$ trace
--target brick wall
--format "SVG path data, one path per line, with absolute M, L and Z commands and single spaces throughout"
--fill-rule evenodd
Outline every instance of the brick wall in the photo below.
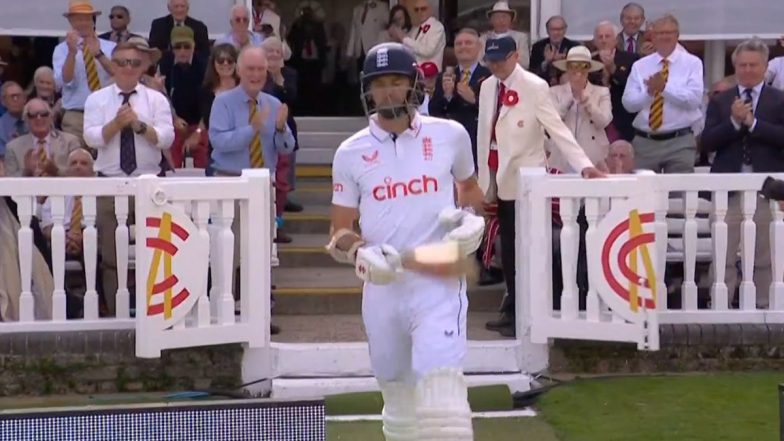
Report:
M 24 395 L 63 394 L 75 393 L 81 394 L 127 392 L 177 391 L 199 389 L 234 389 L 241 384 L 241 369 L 242 349 L 239 344 L 163 351 L 161 359 L 141 359 L 135 357 L 135 331 L 111 331 L 0 334 L 0 396 Z

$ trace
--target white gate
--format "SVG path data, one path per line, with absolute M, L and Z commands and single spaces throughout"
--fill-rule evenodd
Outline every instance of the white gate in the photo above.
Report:
M 232 343 L 244 343 L 265 353 L 270 341 L 269 329 L 271 274 L 271 256 L 272 220 L 269 214 L 272 206 L 270 177 L 267 170 L 246 170 L 240 178 L 210 178 L 208 184 L 204 179 L 140 177 L 137 182 L 135 203 L 137 224 L 136 232 L 136 347 L 138 357 L 158 357 L 163 349 Z M 235 268 L 240 268 L 240 302 L 239 315 L 235 315 L 235 303 L 232 290 Z M 231 229 L 236 215 L 240 218 L 239 254 L 240 264 L 235 264 L 235 230 Z M 207 294 L 208 270 L 213 284 L 208 298 Z
M 658 297 L 666 294 L 663 279 L 666 250 L 660 248 L 667 241 L 655 240 L 663 233 L 655 220 L 664 214 L 652 174 L 620 177 L 587 183 L 578 176 L 550 176 L 542 169 L 521 169 L 519 182 L 517 215 L 518 300 L 517 307 L 518 335 L 528 335 L 533 344 L 544 344 L 551 338 L 636 342 L 639 349 L 659 349 L 657 306 Z M 553 289 L 553 255 L 560 257 L 563 287 L 560 293 Z M 581 224 L 585 230 L 585 264 L 579 263 Z M 578 273 L 587 273 L 580 284 Z M 581 294 L 585 304 L 579 308 Z

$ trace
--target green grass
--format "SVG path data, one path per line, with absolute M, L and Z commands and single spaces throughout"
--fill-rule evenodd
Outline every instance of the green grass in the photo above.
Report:
M 552 425 L 561 441 L 659 441 L 663 440 L 686 441 L 773 441 L 778 439 L 779 421 L 778 384 L 784 382 L 784 373 L 739 373 L 669 377 L 644 377 L 578 381 L 553 390 L 540 399 L 540 408 L 545 421 Z
M 475 441 L 558 441 L 550 427 L 539 418 L 525 417 L 523 418 L 479 419 L 474 419 Z M 384 441 L 380 422 L 354 422 L 350 423 L 327 423 L 327 441 Z

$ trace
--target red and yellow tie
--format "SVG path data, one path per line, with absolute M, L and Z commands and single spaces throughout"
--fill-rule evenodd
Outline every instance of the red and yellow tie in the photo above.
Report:
M 250 160 L 251 168 L 261 168 L 264 164 L 262 150 L 262 144 L 260 131 L 256 131 L 250 145 Z M 252 122 L 258 111 L 258 106 L 256 100 L 249 100 L 250 110 L 249 123 Z
M 466 85 L 469 84 L 470 78 L 470 70 L 468 69 L 464 69 L 462 73 L 461 83 L 466 84 Z
M 72 214 L 71 214 L 69 230 L 67 231 L 77 231 L 81 230 L 82 221 L 83 217 L 83 210 L 82 205 L 81 196 L 75 196 L 73 203 Z
M 83 51 L 83 58 L 85 66 L 87 77 L 88 85 L 91 91 L 97 91 L 101 87 L 96 64 L 95 58 L 88 48 L 84 46 Z
M 649 121 L 649 125 L 652 131 L 657 131 L 663 124 L 663 116 L 664 98 L 661 92 L 657 92 L 654 97 L 650 110 Z M 661 73 L 666 84 L 669 73 L 669 60 L 663 58 L 662 63 L 663 65 Z
M 43 139 L 39 139 L 37 143 L 38 147 L 38 160 L 42 168 L 45 164 L 48 158 L 45 146 L 46 141 Z

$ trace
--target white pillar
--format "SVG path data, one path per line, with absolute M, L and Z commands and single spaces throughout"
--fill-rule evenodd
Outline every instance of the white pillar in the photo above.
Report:
M 709 89 L 711 85 L 725 76 L 725 68 L 726 40 L 710 40 L 706 41 L 704 58 L 705 68 L 705 88 Z
M 547 36 L 546 23 L 549 18 L 555 15 L 561 15 L 562 7 L 562 0 L 535 0 L 531 2 L 531 23 L 532 43 Z

